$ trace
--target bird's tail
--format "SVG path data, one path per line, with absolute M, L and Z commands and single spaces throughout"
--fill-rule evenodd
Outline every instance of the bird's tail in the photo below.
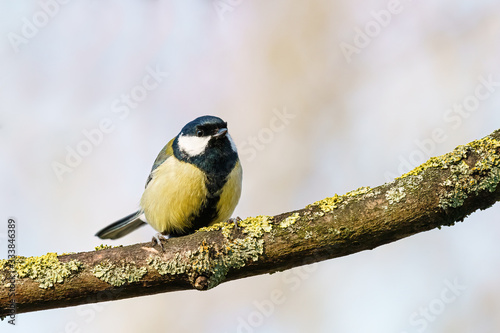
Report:
M 96 236 L 102 239 L 115 239 L 120 238 L 128 234 L 146 223 L 140 219 L 141 211 L 137 211 L 111 224 L 97 232 Z

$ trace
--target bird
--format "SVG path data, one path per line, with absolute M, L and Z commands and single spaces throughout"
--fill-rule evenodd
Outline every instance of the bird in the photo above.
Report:
M 161 245 L 159 238 L 179 237 L 193 233 L 200 228 L 209 226 L 215 223 L 229 220 L 239 201 L 242 188 L 242 168 L 236 146 L 228 131 L 227 123 L 218 117 L 208 115 L 197 118 L 186 124 L 178 134 L 164 146 L 154 162 L 146 182 L 145 189 L 141 198 L 139 210 L 109 225 L 97 232 L 96 236 L 102 239 L 119 239 L 147 223 L 158 232 L 153 239 Z

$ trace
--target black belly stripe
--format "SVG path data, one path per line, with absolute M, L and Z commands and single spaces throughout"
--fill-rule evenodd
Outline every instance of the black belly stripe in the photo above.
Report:
M 222 177 L 222 175 L 219 177 L 209 177 L 208 176 L 209 180 L 206 185 L 209 193 L 208 197 L 204 204 L 197 213 L 192 214 L 189 219 L 191 222 L 191 227 L 182 231 L 176 231 L 170 234 L 172 238 L 185 235 L 192 233 L 200 228 L 208 226 L 214 222 L 218 215 L 217 205 L 218 205 L 220 198 L 220 193 L 223 187 L 227 181 L 227 177 Z
M 170 233 L 170 237 L 176 237 L 185 235 L 193 233 L 200 228 L 208 226 L 214 222 L 218 215 L 218 211 L 217 206 L 219 202 L 220 198 L 221 191 L 223 187 L 227 181 L 227 176 L 223 178 L 221 174 L 221 177 L 209 177 L 208 176 L 209 180 L 206 184 L 209 195 L 208 195 L 207 199 L 198 212 L 192 214 L 189 219 L 191 222 L 191 227 L 180 232 L 180 230 Z
M 200 228 L 205 227 L 211 224 L 216 219 L 218 214 L 217 207 L 218 201 L 219 203 L 220 196 L 210 197 L 201 208 L 197 215 L 193 214 L 191 218 L 191 227 L 182 231 L 178 230 L 171 232 L 170 235 L 172 237 L 177 237 L 193 233 Z

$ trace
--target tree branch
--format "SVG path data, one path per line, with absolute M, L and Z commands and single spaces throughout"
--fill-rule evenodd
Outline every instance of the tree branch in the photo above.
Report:
M 170 239 L 163 244 L 165 250 L 148 243 L 59 256 L 52 254 L 28 258 L 17 257 L 0 261 L 0 316 L 10 315 L 13 296 L 19 313 L 189 289 L 203 290 L 212 288 L 225 281 L 284 270 L 302 265 L 342 256 L 377 247 L 417 233 L 443 226 L 450 226 L 477 210 L 488 208 L 500 199 L 500 129 L 489 136 L 466 145 L 457 147 L 453 152 L 434 158 L 390 183 L 373 188 L 361 188 L 341 196 L 335 196 L 312 204 L 303 209 L 274 216 L 259 216 L 238 222 L 238 227 L 229 222 L 215 225 L 184 237 Z

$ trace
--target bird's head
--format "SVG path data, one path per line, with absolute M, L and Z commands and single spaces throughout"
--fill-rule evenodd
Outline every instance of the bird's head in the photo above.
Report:
M 231 137 L 228 132 L 227 123 L 220 118 L 213 116 L 202 116 L 192 121 L 185 125 L 177 137 L 177 148 L 184 154 L 190 157 L 200 156 L 206 154 L 210 154 L 214 149 L 223 151 L 229 149 L 236 152 L 236 147 Z

